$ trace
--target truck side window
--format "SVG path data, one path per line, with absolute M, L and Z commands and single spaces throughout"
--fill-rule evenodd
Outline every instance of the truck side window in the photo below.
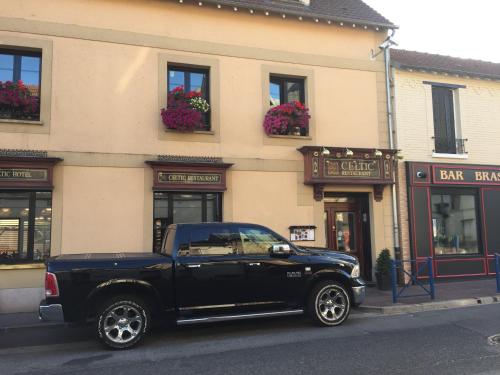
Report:
M 249 255 L 265 255 L 269 254 L 270 248 L 275 244 L 283 244 L 283 241 L 277 237 L 272 233 L 260 228 L 244 227 L 240 227 L 239 229 L 242 241 L 243 253 Z
M 208 226 L 206 227 L 199 227 L 192 230 L 189 247 L 179 249 L 179 256 L 218 256 L 238 254 L 241 250 L 241 239 L 238 233 L 235 233 L 230 226 Z
M 164 245 L 163 250 L 164 254 L 171 256 L 173 252 L 174 242 L 176 234 L 176 229 L 174 228 L 169 228 L 167 231 Z

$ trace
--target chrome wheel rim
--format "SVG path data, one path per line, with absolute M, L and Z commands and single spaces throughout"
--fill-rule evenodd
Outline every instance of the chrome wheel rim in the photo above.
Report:
M 317 312 L 323 320 L 329 323 L 334 323 L 340 320 L 344 316 L 347 309 L 348 302 L 347 297 L 343 291 L 339 288 L 335 286 L 325 286 L 318 294 L 316 300 L 316 308 Z
M 103 326 L 106 337 L 114 343 L 123 344 L 128 343 L 133 340 L 139 335 L 144 324 L 144 319 L 138 309 L 128 304 L 122 304 L 115 307 L 106 314 Z

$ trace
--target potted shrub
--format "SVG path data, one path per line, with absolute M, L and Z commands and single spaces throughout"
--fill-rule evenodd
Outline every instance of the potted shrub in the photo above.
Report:
M 39 98 L 31 94 L 29 90 L 22 81 L 15 82 L 7 81 L 4 82 L 0 81 L 0 118 L 9 119 L 21 119 L 38 120 L 39 116 Z
M 387 290 L 391 289 L 391 258 L 390 253 L 388 249 L 383 249 L 378 256 L 376 262 L 376 275 L 375 273 L 377 283 L 377 287 L 381 290 Z
M 310 117 L 308 108 L 298 101 L 294 101 L 294 102 L 282 104 L 269 109 L 265 117 L 263 125 L 267 135 L 299 135 L 304 136 L 308 134 L 309 122 Z
M 195 130 L 204 128 L 203 118 L 202 114 L 208 112 L 210 107 L 207 101 L 201 97 L 201 93 L 195 92 L 196 91 L 185 92 L 183 87 L 179 86 L 168 93 L 167 108 L 161 109 L 161 114 L 162 120 L 167 129 L 187 132 L 191 132 Z

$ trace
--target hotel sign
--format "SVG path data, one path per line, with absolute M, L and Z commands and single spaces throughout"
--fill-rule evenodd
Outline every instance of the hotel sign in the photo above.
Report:
M 48 169 L 14 168 L 0 168 L 0 181 L 48 181 Z
M 158 181 L 161 183 L 188 184 L 220 184 L 222 180 L 222 175 L 215 173 L 190 173 L 170 172 L 166 172 L 158 171 Z
M 380 164 L 379 160 L 363 160 L 341 159 L 325 158 L 324 163 L 324 173 L 325 177 L 356 178 L 380 178 Z
M 52 189 L 53 169 L 55 164 L 63 159 L 51 157 L 12 156 L 9 154 L 12 150 L 0 150 L 0 179 L 0 189 Z M 29 155 L 31 151 L 26 151 L 26 155 Z M 20 151 L 13 150 L 14 154 Z
M 461 167 L 450 166 L 446 167 L 442 166 L 434 166 L 433 171 L 434 183 L 439 184 L 450 184 L 465 185 L 469 184 L 492 185 L 500 185 L 500 168 L 490 167 L 477 167 L 459 166 Z

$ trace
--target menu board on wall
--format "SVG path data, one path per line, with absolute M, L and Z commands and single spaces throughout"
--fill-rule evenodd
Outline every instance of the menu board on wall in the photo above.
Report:
M 290 240 L 293 241 L 314 241 L 315 239 L 315 231 L 316 227 L 314 226 L 291 226 L 290 228 L 289 226 L 290 232 Z

